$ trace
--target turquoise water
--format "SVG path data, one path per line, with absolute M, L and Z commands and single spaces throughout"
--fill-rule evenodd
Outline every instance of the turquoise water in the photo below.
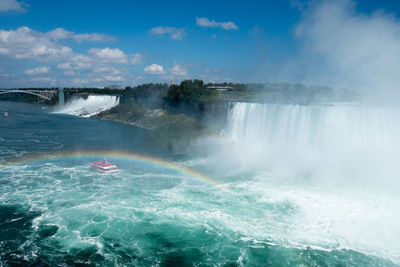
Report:
M 0 168 L 0 265 L 83 266 L 313 266 L 393 266 L 400 262 L 400 228 L 398 223 L 400 203 L 399 194 L 379 193 L 342 186 L 336 187 L 316 185 L 304 179 L 292 179 L 290 175 L 273 170 L 262 170 L 219 165 L 215 158 L 176 158 L 147 144 L 142 130 L 110 122 L 53 114 L 32 105 L 0 102 L 0 165 L 33 155 L 48 155 L 58 152 L 76 150 L 116 150 L 159 157 L 204 173 L 213 179 L 217 186 L 164 167 L 121 158 L 106 158 L 119 166 L 120 172 L 113 174 L 103 174 L 90 169 L 89 165 L 96 157 L 45 160 Z

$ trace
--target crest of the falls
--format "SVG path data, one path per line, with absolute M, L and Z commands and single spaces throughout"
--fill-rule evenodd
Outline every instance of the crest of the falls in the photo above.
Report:
M 400 127 L 400 109 L 394 108 L 363 107 L 351 105 L 299 105 L 277 104 L 235 103 L 228 115 L 228 122 L 225 133 L 234 140 L 247 143 L 255 143 L 259 146 L 274 146 L 278 145 L 305 146 L 317 149 L 339 149 L 372 147 L 381 149 L 389 149 L 399 145 Z

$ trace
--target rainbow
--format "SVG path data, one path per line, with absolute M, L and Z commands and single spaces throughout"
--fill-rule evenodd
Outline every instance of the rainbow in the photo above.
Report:
M 23 159 L 8 163 L 4 165 L 0 165 L 0 169 L 8 168 L 14 166 L 22 165 L 32 163 L 38 163 L 42 162 L 58 160 L 63 159 L 76 159 L 99 158 L 101 159 L 105 157 L 113 159 L 130 160 L 136 162 L 149 164 L 166 168 L 167 169 L 177 171 L 177 172 L 214 186 L 219 185 L 209 177 L 197 171 L 187 167 L 170 162 L 160 158 L 137 154 L 135 153 L 116 151 L 103 151 L 97 150 L 95 151 L 82 151 L 64 152 L 51 154 L 41 155 L 37 155 L 23 158 Z

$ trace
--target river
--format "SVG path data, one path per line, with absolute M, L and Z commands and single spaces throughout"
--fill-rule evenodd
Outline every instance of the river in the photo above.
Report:
M 54 113 L 37 105 L 0 101 L 0 265 L 39 265 L 174 266 L 394 266 L 400 263 L 399 221 L 400 197 L 396 188 L 376 187 L 373 182 L 361 187 L 359 183 L 347 183 L 346 178 L 365 175 L 346 168 L 337 160 L 330 164 L 322 165 L 333 158 L 338 159 L 338 152 L 323 148 L 323 156 L 302 148 L 325 146 L 335 140 L 334 148 L 345 142 L 348 135 L 334 138 L 328 134 L 322 135 L 320 143 L 309 144 L 312 137 L 304 136 L 304 131 L 310 131 L 314 126 L 293 128 L 307 110 L 290 111 L 293 107 L 262 107 L 255 104 L 237 104 L 231 111 L 222 139 L 228 142 L 210 141 L 226 148 L 206 156 L 175 157 L 146 143 L 145 130 L 117 123 Z M 103 174 L 89 168 L 90 162 L 104 158 L 116 164 L 121 171 L 114 174 Z M 276 153 L 283 145 L 264 154 L 268 144 L 285 143 L 285 148 L 293 146 L 286 141 L 298 138 L 303 142 L 291 153 Z M 380 169 L 374 168 L 375 172 L 364 171 L 372 176 L 379 172 L 385 185 L 393 180 Z M 398 146 L 392 139 L 385 139 L 384 147 L 388 145 Z M 318 125 L 334 120 L 327 114 Z M 279 122 L 278 132 L 271 130 L 270 125 Z M 288 133 L 282 142 L 277 140 L 282 132 Z M 283 122 L 282 118 L 291 117 L 295 123 Z M 330 171 L 338 166 L 345 171 L 338 173 Z M 349 156 L 350 165 L 361 163 Z M 345 115 L 354 118 L 352 111 L 344 111 Z M 277 122 L 266 119 L 272 113 Z M 321 170 L 309 162 L 317 162 Z M 314 177 L 324 177 L 324 183 Z M 351 125 L 351 121 L 347 129 L 352 132 Z M 382 134 L 374 131 L 374 136 Z M 395 168 L 390 174 L 397 173 Z

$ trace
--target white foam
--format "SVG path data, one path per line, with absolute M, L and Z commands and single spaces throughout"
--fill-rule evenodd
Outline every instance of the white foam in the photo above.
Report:
M 229 192 L 204 184 L 194 184 L 184 178 L 172 188 L 167 182 L 176 179 L 172 174 L 159 174 L 157 168 L 152 174 L 147 166 L 142 173 L 117 173 L 118 181 L 101 176 L 96 172 L 92 172 L 85 164 L 72 166 L 65 163 L 61 165 L 44 163 L 40 165 L 27 166 L 21 171 L 10 169 L 4 170 L 15 175 L 9 188 L 1 187 L 1 202 L 29 202 L 29 206 L 42 211 L 42 215 L 34 220 L 34 228 L 41 223 L 56 225 L 60 228 L 52 238 L 60 242 L 66 251 L 82 242 L 96 245 L 102 254 L 103 237 L 111 237 L 127 247 L 134 247 L 143 229 L 135 224 L 150 220 L 155 227 L 162 222 L 183 228 L 202 229 L 211 235 L 216 235 L 222 239 L 249 241 L 248 246 L 261 247 L 265 244 L 270 245 L 327 250 L 338 249 L 350 249 L 391 259 L 395 262 L 400 263 L 400 246 L 397 239 L 400 234 L 399 219 L 400 199 L 399 195 L 363 190 L 353 190 L 347 187 L 327 187 L 306 184 L 272 172 L 261 172 L 232 177 L 231 182 L 223 185 Z M 88 230 L 92 224 L 104 224 L 95 236 L 88 235 Z M 143 185 L 139 182 L 152 177 L 159 182 Z M 33 189 L 29 184 L 37 178 L 38 183 Z M 97 215 L 105 217 L 100 221 L 93 220 Z M 202 161 L 191 161 L 186 164 L 204 163 Z M 167 185 L 160 189 L 158 183 Z M 155 190 L 147 190 L 153 186 Z
M 209 230 L 227 234 L 231 231 L 248 240 L 289 247 L 318 249 L 319 250 L 349 249 L 376 256 L 390 259 L 396 263 L 400 263 L 400 245 L 398 241 L 400 234 L 399 219 L 400 199 L 399 195 L 336 187 L 318 187 L 311 185 L 304 185 L 268 179 L 263 173 L 256 178 L 250 177 L 228 185 L 230 192 L 221 192 L 200 188 L 177 187 L 159 193 L 163 207 L 146 208 L 146 212 L 156 214 L 161 218 L 189 225 L 206 225 Z M 194 191 L 202 191 L 202 194 L 191 193 Z
M 85 117 L 89 117 L 97 114 L 103 111 L 110 109 L 115 106 L 119 105 L 119 97 L 115 96 L 103 95 L 89 95 L 87 99 L 82 98 L 78 97 L 77 98 L 73 98 L 69 101 L 63 106 L 57 108 L 54 112 L 55 113 L 67 114 Z

